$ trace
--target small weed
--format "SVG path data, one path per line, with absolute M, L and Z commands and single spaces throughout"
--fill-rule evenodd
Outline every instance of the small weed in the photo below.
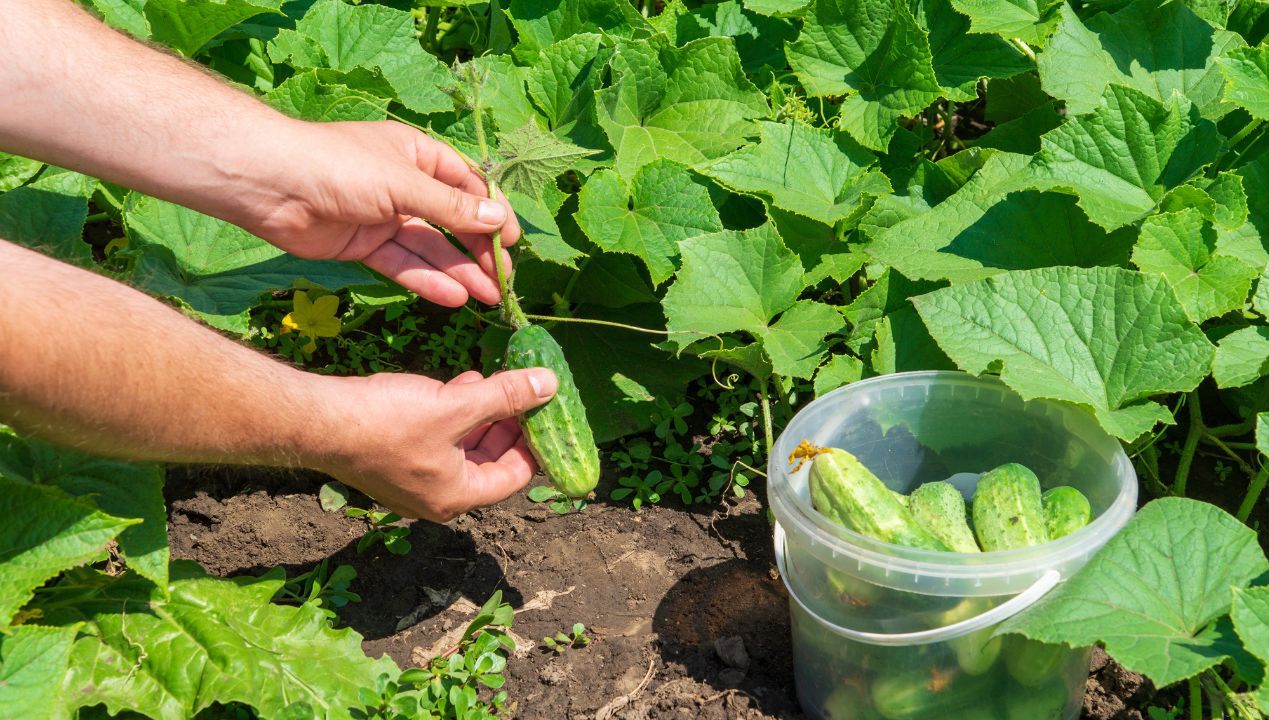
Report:
M 560 491 L 550 486 L 535 486 L 528 491 L 528 498 L 534 503 L 544 503 L 554 512 L 561 515 L 565 515 L 574 512 L 580 512 L 587 504 L 585 499 L 572 499 Z
M 569 633 L 558 632 L 553 636 L 543 637 L 543 644 L 546 649 L 558 655 L 571 648 L 581 648 L 590 644 L 591 640 L 583 623 L 575 623 Z
M 288 579 L 274 598 L 275 602 L 298 605 L 308 602 L 314 602 L 333 615 L 335 610 L 346 606 L 351 602 L 361 602 L 361 597 L 349 589 L 353 580 L 357 577 L 356 569 L 349 565 L 337 565 L 332 572 L 329 568 L 329 560 L 324 560 L 310 571 Z
M 396 555 L 404 555 L 409 553 L 412 547 L 407 538 L 410 534 L 410 528 L 391 524 L 401 520 L 401 516 L 394 513 L 387 513 L 353 507 L 349 507 L 344 510 L 346 516 L 352 518 L 365 518 L 370 527 L 357 544 L 356 549 L 359 555 L 381 542 L 387 551 Z

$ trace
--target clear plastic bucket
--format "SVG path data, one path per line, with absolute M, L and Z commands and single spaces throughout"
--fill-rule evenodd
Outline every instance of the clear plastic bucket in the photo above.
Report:
M 1136 507 L 1137 479 L 1118 441 L 1104 432 L 1089 413 L 1057 402 L 1023 400 L 998 380 L 953 372 L 899 373 L 855 383 L 817 399 L 799 412 L 778 439 L 769 462 L 769 497 L 776 520 L 776 557 L 791 598 L 795 674 L 800 701 L 809 717 L 836 720 L 934 718 L 953 720 L 1064 720 L 1078 716 L 1088 666 L 1089 650 L 1043 645 L 1015 637 L 992 638 L 997 624 L 1029 606 L 1080 567 L 1130 519 Z M 1087 527 L 1046 545 L 1012 551 L 975 554 L 926 551 L 887 544 L 843 528 L 815 512 L 809 500 L 806 468 L 790 473 L 789 454 L 802 441 L 849 450 L 893 489 L 906 493 L 926 482 L 949 479 L 970 498 L 979 474 L 1007 462 L 1020 462 L 1036 472 L 1044 488 L 1070 484 L 1090 499 L 1095 518 Z

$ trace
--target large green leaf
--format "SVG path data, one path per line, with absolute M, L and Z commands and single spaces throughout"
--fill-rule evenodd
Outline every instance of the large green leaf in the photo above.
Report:
M 615 85 L 599 92 L 597 108 L 598 119 L 616 152 L 613 168 L 625 179 L 631 179 L 639 168 L 659 158 L 667 158 L 689 166 L 721 156 L 739 147 L 754 129 L 751 120 L 768 114 L 766 99 L 745 76 L 731 40 L 707 37 L 677 49 L 654 43 L 620 45 L 610 62 Z
M 744 331 L 760 342 L 777 374 L 803 378 L 811 378 L 826 350 L 825 337 L 844 328 L 844 321 L 837 311 L 814 301 L 798 301 L 804 270 L 796 255 L 788 249 L 770 223 L 748 231 L 727 231 L 691 238 L 680 243 L 683 263 L 663 302 L 670 330 L 697 334 L 671 336 L 682 348 L 704 335 Z
M 731 37 L 734 41 L 744 69 L 752 75 L 765 69 L 783 70 L 786 65 L 784 50 L 785 42 L 797 36 L 797 30 L 790 21 L 762 16 L 744 8 L 739 0 L 727 0 L 717 3 L 707 3 L 689 12 L 683 12 L 675 18 L 673 30 L 676 45 L 705 37 Z
M 1165 407 L 1148 399 L 1151 395 L 1192 389 L 1209 373 L 1213 347 L 1187 316 L 1163 278 L 1115 268 L 1054 267 L 1003 273 L 975 283 L 957 285 L 914 298 L 917 309 L 938 344 L 963 370 L 979 374 L 999 363 L 1002 379 L 1025 398 L 1050 398 L 1075 403 L 1093 410 L 1103 427 L 1116 436 L 1131 441 L 1161 422 L 1172 422 Z
M 382 120 L 386 118 L 387 102 L 373 94 L 352 89 L 343 84 L 322 82 L 316 69 L 297 73 L 266 94 L 264 99 L 279 110 L 291 116 L 303 119 L 325 122 L 359 120 Z
M 760 141 L 700 167 L 700 171 L 734 191 L 755 194 L 766 199 L 777 207 L 830 225 L 866 210 L 865 195 L 888 194 L 891 190 L 888 179 L 876 167 L 876 157 L 844 134 L 826 132 L 805 126 L 789 123 L 761 122 Z
M 55 488 L 27 483 L 0 475 L 0 514 L 5 520 L 0 526 L 0 629 L 6 628 L 18 610 L 32 597 L 34 590 L 61 572 L 93 560 L 103 551 L 107 543 L 127 527 L 140 521 L 112 517 L 102 512 L 89 502 L 71 497 Z
M 223 31 L 248 18 L 265 13 L 281 14 L 282 0 L 146 0 L 143 11 L 150 28 L 152 39 L 165 44 L 187 57 L 192 56 L 209 41 Z M 133 31 L 139 28 L 129 27 Z
M 506 192 L 507 199 L 515 210 L 522 232 L 519 245 L 540 259 L 570 268 L 576 268 L 576 259 L 586 255 L 564 239 L 556 220 L 556 214 L 567 197 L 552 185 L 545 198 L 539 198 L 512 190 Z
M 973 281 L 1007 270 L 1029 269 L 1057 265 L 1090 266 L 1123 264 L 1134 239 L 1130 231 L 1107 232 L 1087 219 L 1071 196 L 1033 191 L 1009 192 L 1029 159 L 1021 155 L 997 153 L 963 186 L 950 197 L 933 208 L 889 227 L 876 235 L 866 250 L 874 259 L 914 279 Z
M 1227 53 L 1219 62 L 1226 78 L 1225 99 L 1246 109 L 1251 115 L 1261 120 L 1269 120 L 1269 45 L 1255 48 L 1238 48 Z
M 291 256 L 233 225 L 179 206 L 152 198 L 134 194 L 129 197 L 125 225 L 140 255 L 129 281 L 152 294 L 177 297 L 210 323 L 223 329 L 246 332 L 245 313 L 266 291 L 291 288 L 295 280 L 304 279 L 331 290 L 353 285 L 372 285 L 378 282 L 360 266 L 345 262 L 305 260 Z
M 126 528 L 117 538 L 118 549 L 130 567 L 162 588 L 167 582 L 169 551 L 167 537 L 167 515 L 163 495 L 164 470 L 158 465 L 129 463 L 86 455 L 64 448 L 52 446 L 37 440 L 0 435 L 0 466 L 19 472 L 15 480 L 27 479 L 35 483 L 57 487 L 69 494 L 91 502 L 100 509 L 118 518 L 138 520 L 140 524 Z
M 0 635 L 0 716 L 6 720 L 53 720 L 58 717 L 58 702 L 62 679 L 66 673 L 72 646 L 77 631 L 75 627 L 47 627 L 22 625 L 10 629 L 7 635 Z
M 1243 587 L 1269 568 L 1254 531 L 1217 507 L 1189 499 L 1165 498 L 1150 503 L 1076 574 L 1027 611 L 1004 623 L 1002 631 L 1019 633 L 1040 641 L 1083 646 L 1101 642 L 1116 660 L 1129 669 L 1143 673 L 1161 687 L 1192 676 L 1223 661 L 1230 654 L 1228 629 L 1215 621 L 1231 609 L 1231 588 Z
M 1241 329 L 1223 337 L 1218 343 L 1213 361 L 1212 374 L 1218 386 L 1224 388 L 1240 387 L 1252 383 L 1269 374 L 1269 327 L 1260 325 Z
M 89 0 L 90 4 L 99 12 L 107 24 L 125 31 L 139 38 L 150 38 L 150 28 L 144 13 L 145 0 Z
M 1162 274 L 1168 281 L 1191 319 L 1200 322 L 1243 307 L 1259 270 L 1237 257 L 1221 252 L 1217 231 L 1194 207 L 1178 211 L 1151 216 L 1142 224 L 1140 238 L 1132 254 L 1132 262 L 1144 272 Z
M 338 0 L 318 0 L 296 25 L 295 33 L 280 36 L 270 44 L 270 54 L 276 62 L 285 59 L 298 68 L 327 67 L 341 72 L 368 71 L 380 74 L 392 89 L 397 99 L 410 110 L 423 114 L 452 110 L 453 102 L 444 90 L 454 87 L 454 82 L 449 70 L 434 57 L 424 51 L 415 36 L 414 19 L 410 13 L 375 4 L 351 5 Z M 295 45 L 302 38 L 308 45 Z
M 85 570 L 72 573 L 39 597 L 45 623 L 63 625 L 84 623 L 85 631 L 73 646 L 71 667 L 62 683 L 62 702 L 66 712 L 102 703 L 111 714 L 131 710 L 159 720 L 183 720 L 216 703 L 239 702 L 254 708 L 261 718 L 281 717 L 283 709 L 297 702 L 309 703 L 319 718 L 348 719 L 361 704 L 358 690 L 373 687 L 381 672 L 395 677 L 397 669 L 386 656 L 373 661 L 360 650 L 361 637 L 350 629 L 333 630 L 325 613 L 312 603 L 290 608 L 269 603 L 283 583 L 280 571 L 262 579 L 226 580 L 207 576 L 193 563 L 173 564 L 169 588 L 158 588 L 130 574 L 116 577 Z
M 544 119 L 549 129 L 577 146 L 607 151 L 610 146 L 595 116 L 595 95 L 606 60 L 602 37 L 596 34 L 580 34 L 565 39 L 542 50 L 533 65 L 526 69 L 525 86 L 534 106 Z
M 955 9 L 970 18 L 972 33 L 995 33 L 1008 38 L 1019 38 L 1027 42 L 1039 42 L 1055 17 L 1055 10 L 1060 4 L 1060 0 L 951 0 Z
M 540 51 L 557 42 L 581 33 L 601 33 L 623 38 L 646 37 L 652 33 L 652 29 L 640 13 L 629 2 L 612 2 L 608 0 L 512 0 L 507 10 L 520 39 L 514 51 L 521 58 L 532 58 Z
M 576 215 L 577 223 L 593 242 L 607 251 L 628 253 L 637 257 L 647 266 L 654 284 L 659 285 L 674 273 L 681 240 L 723 229 L 718 213 L 710 201 L 708 190 L 693 178 L 685 167 L 663 160 L 658 160 L 639 169 L 629 186 L 614 171 L 602 170 L 589 179 L 579 195 L 579 209 Z
M 16 155 L 0 152 L 0 193 L 6 192 L 20 186 L 36 175 L 43 166 L 41 162 Z
M 1109 83 L 1129 86 L 1162 102 L 1168 102 L 1174 92 L 1186 96 L 1205 117 L 1215 118 L 1223 114 L 1221 98 L 1224 79 L 1215 61 L 1224 53 L 1245 44 L 1237 34 L 1213 28 L 1181 2 L 1140 0 L 1113 15 L 1099 14 L 1085 24 L 1068 4 L 1061 9 L 1062 20 L 1038 60 L 1042 85 L 1049 94 L 1066 101 L 1069 112 L 1079 114 L 1095 111 Z
M 80 265 L 89 265 L 92 261 L 91 248 L 83 242 L 83 232 L 88 210 L 88 200 L 97 186 L 96 180 L 74 172 L 49 167 L 34 181 L 0 195 L 0 238 L 14 242 Z
M 1095 111 L 1069 121 L 1043 136 L 1041 152 L 1034 158 L 1028 177 L 1019 181 L 1038 189 L 1052 189 L 1076 194 L 1090 219 L 1109 230 L 1134 222 L 1152 211 L 1168 190 L 1186 183 L 1219 154 L 1222 140 L 1214 124 L 1199 117 L 1197 110 L 1184 97 L 1174 95 L 1165 104 L 1135 89 L 1110 84 Z
M 527 122 L 507 132 L 498 134 L 497 152 L 499 159 L 495 175 L 502 188 L 542 199 L 549 189 L 555 189 L 556 178 L 567 171 L 579 168 L 579 162 L 598 151 L 579 147 L 539 128 L 535 123 Z

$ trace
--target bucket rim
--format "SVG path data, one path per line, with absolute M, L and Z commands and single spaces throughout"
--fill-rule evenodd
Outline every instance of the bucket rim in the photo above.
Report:
M 777 521 L 796 530 L 794 534 L 809 537 L 812 544 L 824 545 L 834 556 L 884 568 L 890 573 L 929 577 L 928 588 L 941 581 L 1008 578 L 1035 578 L 1048 569 L 1075 559 L 1086 558 L 1099 549 L 1131 519 L 1136 509 L 1138 485 L 1135 471 L 1121 444 L 1094 421 L 1094 431 L 1114 445 L 1112 460 L 1116 476 L 1123 478 L 1114 500 L 1086 526 L 1061 538 L 1038 546 L 985 553 L 965 553 L 910 548 L 885 542 L 837 525 L 813 509 L 810 503 L 796 494 L 787 480 L 786 461 L 781 452 L 773 450 L 768 460 L 768 489 L 771 507 Z M 1022 402 L 1045 404 L 1064 414 L 1092 415 L 1073 404 L 1039 398 L 1026 400 L 995 376 L 943 370 L 893 373 L 851 383 L 819 397 L 801 408 L 785 429 L 785 433 L 811 408 L 832 403 L 837 398 L 872 386 L 927 380 L 935 380 L 988 387 L 1014 395 Z

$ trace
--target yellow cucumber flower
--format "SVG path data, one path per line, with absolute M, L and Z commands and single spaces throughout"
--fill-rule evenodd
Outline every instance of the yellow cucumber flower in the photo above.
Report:
M 307 292 L 301 290 L 294 293 L 293 302 L 293 310 L 282 319 L 282 333 L 296 332 L 310 339 L 303 349 L 309 353 L 315 351 L 317 338 L 339 336 L 342 324 L 336 313 L 340 301 L 336 295 L 324 295 L 312 301 Z

